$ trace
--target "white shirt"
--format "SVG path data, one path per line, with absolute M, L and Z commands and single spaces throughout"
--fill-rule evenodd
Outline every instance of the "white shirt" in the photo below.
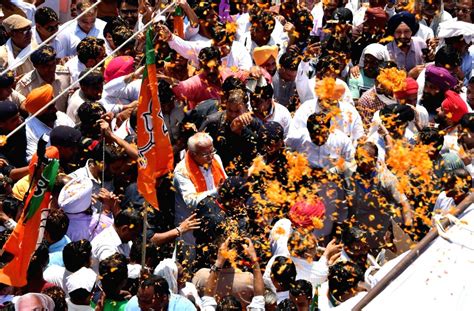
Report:
M 182 56 L 190 61 L 195 67 L 199 68 L 199 62 L 198 55 L 203 48 L 212 46 L 212 40 L 200 41 L 186 41 L 177 36 L 173 35 L 173 38 L 168 43 L 170 47 L 176 51 Z M 221 59 L 222 61 L 222 65 L 229 68 L 236 67 L 243 70 L 249 70 L 252 66 L 252 60 L 248 52 L 243 45 L 243 44 L 237 41 L 233 41 L 229 54 Z
M 76 82 L 79 78 L 80 73 L 86 69 L 87 69 L 86 65 L 79 61 L 78 57 L 74 56 L 65 63 L 65 66 L 68 68 L 71 75 L 71 83 L 72 83 Z
M 101 102 L 107 112 L 111 111 L 115 114 L 120 112 L 125 104 L 127 105 L 136 100 L 138 100 L 140 92 L 142 81 L 141 79 L 136 79 L 129 83 L 125 83 L 125 76 L 121 76 L 123 77 L 116 78 L 110 81 L 104 85 Z
M 57 286 L 63 289 L 66 295 L 66 297 L 70 297 L 69 296 L 66 284 L 66 279 L 69 275 L 73 274 L 69 271 L 65 269 L 67 268 L 60 266 L 56 265 L 52 265 L 52 266 L 47 267 L 43 273 L 43 276 L 44 280 Z
M 343 100 L 339 102 L 340 113 L 332 118 L 331 123 L 333 125 L 347 135 L 351 140 L 355 147 L 357 144 L 357 140 L 365 134 L 361 118 L 359 113 L 353 105 Z M 307 126 L 307 120 L 310 115 L 321 110 L 317 101 L 318 100 L 308 100 L 301 105 L 294 114 L 293 119 L 290 125 L 290 129 L 288 134 L 288 138 L 301 138 L 301 133 Z
M 34 118 L 30 118 L 26 125 L 27 150 L 26 152 L 27 156 L 27 160 L 30 161 L 34 153 L 36 153 L 38 141 L 44 134 L 50 135 L 49 134 L 53 128 L 50 128 L 36 117 L 32 117 Z M 57 111 L 56 114 L 57 118 L 54 124 L 54 128 L 61 125 L 65 126 L 74 127 L 75 125 L 73 121 L 63 112 Z M 49 147 L 49 141 L 48 144 Z
M 217 189 L 214 183 L 211 167 L 207 170 L 202 167 L 199 168 L 204 177 L 206 183 L 207 189 L 206 191 L 197 193 L 197 191 L 189 176 L 186 167 L 185 158 L 179 162 L 174 171 L 174 178 L 173 182 L 176 189 L 175 200 L 175 224 L 179 225 L 182 221 L 190 216 L 192 212 L 197 206 L 199 202 L 208 196 L 215 196 L 217 193 Z M 195 241 L 192 232 L 188 232 L 183 235 L 184 241 L 193 245 Z M 214 156 L 224 172 L 224 169 L 220 158 L 217 154 Z
M 274 102 L 273 112 L 272 113 L 269 117 L 265 119 L 265 122 L 268 122 L 273 121 L 278 123 L 283 127 L 284 131 L 284 137 L 286 138 L 287 135 L 289 130 L 292 118 L 291 119 L 291 114 L 288 109 L 284 106 L 278 103 Z
M 90 33 L 85 33 L 78 25 L 77 21 L 75 21 L 68 26 L 65 30 L 58 34 L 57 38 L 60 42 L 64 49 L 64 56 L 74 56 L 78 54 L 76 49 L 81 40 L 89 36 L 104 39 L 103 32 L 106 22 L 102 21 L 103 20 L 97 18 L 93 27 L 89 32 Z
M 304 133 L 299 137 L 293 137 L 289 138 L 285 141 L 287 146 L 288 146 L 293 150 L 305 154 L 311 167 L 330 169 L 337 165 L 341 158 L 347 163 L 351 163 L 354 158 L 355 151 L 350 139 L 342 132 L 336 129 L 328 136 L 327 140 L 323 145 L 319 146 L 312 142 L 309 133 L 307 129 L 300 129 Z
M 91 306 L 89 305 L 79 305 L 75 304 L 70 301 L 70 298 L 68 298 L 66 299 L 67 307 L 68 307 L 67 310 L 70 311 L 91 311 L 93 310 Z
M 272 255 L 265 268 L 265 271 L 263 277 L 266 285 L 269 285 L 274 292 L 277 292 L 271 280 L 271 268 L 276 257 L 281 256 L 286 257 L 291 259 L 295 265 L 297 274 L 296 276 L 296 280 L 303 279 L 310 281 L 314 288 L 327 280 L 328 268 L 326 257 L 322 256 L 318 261 L 309 262 L 305 259 L 290 256 L 290 252 L 288 248 L 288 241 L 293 231 L 291 221 L 288 219 L 284 218 L 277 221 L 271 230 L 269 238 Z
M 69 118 L 76 124 L 80 124 L 80 120 L 78 116 L 78 110 L 81 105 L 87 101 L 84 96 L 81 90 L 82 89 L 77 89 L 71 96 L 68 100 L 68 103 L 66 113 Z
M 47 45 L 53 47 L 56 52 L 56 58 L 59 59 L 65 57 L 64 53 L 64 49 L 61 44 L 61 43 L 56 36 L 55 38 L 49 41 Z M 33 40 L 37 43 L 38 47 L 43 41 L 39 35 L 37 31 L 35 26 L 33 27 L 32 28 L 32 34 Z
M 98 268 L 99 262 L 107 258 L 116 253 L 122 254 L 128 258 L 130 253 L 131 242 L 127 243 L 123 243 L 120 238 L 116 231 L 114 226 L 110 226 L 97 235 L 91 242 L 92 249 L 92 253 L 93 267 Z
M 456 203 L 455 203 L 453 198 L 449 197 L 447 197 L 446 192 L 447 191 L 442 191 L 437 198 L 434 206 L 433 211 L 442 211 L 449 212 L 452 208 L 456 207 Z
M 419 23 L 419 27 L 420 25 L 418 32 L 414 35 L 424 40 L 425 41 L 428 39 L 434 38 L 434 34 L 432 29 L 424 24 L 423 23 Z
M 306 101 L 316 98 L 315 90 L 316 82 L 316 77 L 309 78 L 310 71 L 315 69 L 311 67 L 309 62 L 305 62 L 301 61 L 298 67 L 297 74 L 295 81 L 296 89 L 301 102 L 303 103 Z M 348 103 L 354 105 L 351 92 L 349 88 L 346 83 L 342 79 L 336 78 L 336 83 L 344 87 L 345 91 L 341 100 Z

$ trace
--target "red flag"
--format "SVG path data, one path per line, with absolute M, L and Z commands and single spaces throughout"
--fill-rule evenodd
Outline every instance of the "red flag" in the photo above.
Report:
M 161 108 L 158 96 L 158 83 L 156 75 L 155 56 L 155 52 L 153 47 L 151 30 L 149 29 L 146 35 L 146 66 L 141 87 L 137 115 L 137 130 L 139 159 L 138 164 L 138 191 L 143 196 L 146 201 L 156 208 L 158 208 L 158 203 L 155 185 L 157 178 L 163 176 L 173 169 L 173 152 L 169 137 L 169 134 L 161 114 Z
M 27 285 L 27 272 L 31 257 L 36 249 L 38 242 L 42 242 L 42 236 L 39 235 L 42 218 L 42 212 L 49 207 L 51 192 L 55 181 L 59 166 L 59 161 L 54 158 L 43 171 L 40 178 L 32 188 L 26 200 L 25 207 L 18 223 L 14 230 L 5 244 L 2 250 L 14 255 L 13 259 L 0 270 L 0 283 L 6 284 L 16 287 L 21 287 Z

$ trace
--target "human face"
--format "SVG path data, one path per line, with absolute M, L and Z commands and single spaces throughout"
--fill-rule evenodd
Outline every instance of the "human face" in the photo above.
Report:
M 216 154 L 216 151 L 211 141 L 207 141 L 197 145 L 195 151 L 191 152 L 193 157 L 193 158 L 199 166 L 203 166 L 205 167 L 211 165 L 215 154 Z
M 4 88 L 0 88 L 0 99 L 1 101 L 5 100 L 12 94 L 13 90 L 13 88 L 11 87 L 6 87 Z
M 241 115 L 246 112 L 245 103 L 230 103 L 232 104 L 227 104 L 226 109 L 226 120 L 230 123 L 235 119 Z
M 57 21 L 51 21 L 43 25 L 39 25 L 41 24 L 36 23 L 36 29 L 42 39 L 44 40 L 48 38 L 57 32 L 59 27 L 59 22 Z
M 251 105 L 254 112 L 257 117 L 261 119 L 264 119 L 270 115 L 273 103 L 272 98 L 265 99 L 257 98 L 252 100 L 251 101 Z
M 57 112 L 55 105 L 49 105 L 43 112 L 38 115 L 38 119 L 39 119 L 45 123 L 50 123 L 54 122 L 57 118 L 56 112 Z
M 323 4 L 324 12 L 324 16 L 328 19 L 329 19 L 337 8 L 337 1 L 333 0 L 326 1 L 328 2 Z
M 326 142 L 328 138 L 329 134 L 329 128 L 324 124 L 320 124 L 317 129 L 309 129 L 310 136 L 311 140 L 315 145 L 320 146 L 324 145 Z
M 425 84 L 423 92 L 430 95 L 434 96 L 441 92 L 440 91 L 439 88 L 430 82 L 429 81 L 425 81 Z
M 14 44 L 18 47 L 22 49 L 28 46 L 31 42 L 32 34 L 31 30 L 31 26 L 29 26 L 24 28 L 16 30 L 12 30 L 11 33 L 11 38 Z
M 44 310 L 44 308 L 41 301 L 38 297 L 34 296 L 27 296 L 29 297 L 24 298 L 26 297 L 21 298 L 18 308 L 20 310 Z
M 96 18 L 96 12 L 88 14 L 87 14 L 78 19 L 78 24 L 80 28 L 83 32 L 87 34 L 91 31 L 95 24 Z
M 297 310 L 300 311 L 309 310 L 309 306 L 311 302 L 306 296 L 302 294 L 303 295 L 294 296 L 290 294 L 290 300 L 297 305 Z
M 85 64 L 87 68 L 91 68 L 98 64 L 100 62 L 104 59 L 106 55 L 105 52 L 105 47 L 100 47 L 99 55 L 94 59 L 88 59 L 86 64 Z
M 297 74 L 297 71 L 280 67 L 278 70 L 279 76 L 281 80 L 288 82 L 294 82 L 296 78 Z
M 103 90 L 103 84 L 100 84 L 96 86 L 82 86 L 81 89 L 84 94 L 86 98 L 92 101 L 97 101 L 101 99 Z
M 134 6 L 131 5 L 125 2 L 122 2 L 120 7 L 119 12 L 121 18 L 126 21 L 129 27 L 134 28 L 138 20 L 138 7 Z
M 19 113 L 16 114 L 16 115 L 7 120 L 3 122 L 0 122 L 0 129 L 4 130 L 5 131 L 10 132 L 14 130 L 16 128 L 22 123 L 22 119 Z
M 473 22 L 471 18 L 472 6 L 472 0 L 460 0 L 456 5 L 455 10 L 457 19 L 460 21 L 471 23 Z
M 363 69 L 364 71 L 364 75 L 370 78 L 375 78 L 377 75 L 377 69 L 380 64 L 380 62 L 377 58 L 372 55 L 368 54 L 364 54 L 364 65 Z
M 149 286 L 144 288 L 140 287 L 137 294 L 138 303 L 140 308 L 140 310 L 150 310 L 154 309 L 159 310 L 157 307 L 156 298 L 154 292 L 154 288 L 151 286 Z
M 371 148 L 364 148 L 364 146 L 360 146 L 357 150 L 356 154 L 355 155 L 355 159 L 357 166 L 357 171 L 362 174 L 367 175 L 371 174 L 375 169 L 376 167 L 377 159 L 374 152 Z
M 55 79 L 56 65 L 56 60 L 52 60 L 46 64 L 42 64 L 35 67 L 39 74 L 42 79 L 48 83 L 51 84 L 53 83 Z
M 436 114 L 435 118 L 435 122 L 440 124 L 440 126 L 439 126 L 441 129 L 446 127 L 452 125 L 452 121 L 447 118 L 447 115 L 442 106 L 436 109 L 437 116 Z
M 250 30 L 251 38 L 258 46 L 262 46 L 268 44 L 272 31 L 263 27 L 264 26 L 258 23 L 255 23 L 251 25 Z
M 404 23 L 402 23 L 395 29 L 394 36 L 394 37 L 398 44 L 404 46 L 409 46 L 411 42 L 412 32 L 408 25 Z
M 474 109 L 474 83 L 469 83 L 467 87 L 467 101 L 471 108 Z
M 272 55 L 261 67 L 265 69 L 271 76 L 274 76 L 276 72 L 277 69 L 276 62 L 275 58 Z
M 438 14 L 440 14 L 441 2 L 442 1 L 436 0 L 425 0 L 423 1 L 422 14 L 425 16 L 431 18 Z

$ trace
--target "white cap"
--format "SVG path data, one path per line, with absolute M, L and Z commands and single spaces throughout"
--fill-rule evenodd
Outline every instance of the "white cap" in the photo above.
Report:
M 58 200 L 58 206 L 62 209 L 67 213 L 72 214 L 80 213 L 86 210 L 90 207 L 92 200 L 92 190 L 93 186 L 92 182 L 89 177 L 78 177 L 70 181 L 64 186 L 59 195 Z
M 69 293 L 77 289 L 84 289 L 89 292 L 92 292 L 97 279 L 97 274 L 90 268 L 83 267 L 66 278 L 66 288 Z

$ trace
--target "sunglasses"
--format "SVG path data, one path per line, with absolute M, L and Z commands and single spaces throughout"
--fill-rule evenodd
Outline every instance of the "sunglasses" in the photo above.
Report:
M 31 27 L 28 27 L 26 28 L 14 30 L 11 31 L 13 32 L 20 33 L 24 35 L 26 35 L 30 33 L 31 33 L 32 29 Z
M 468 8 L 455 8 L 455 10 L 454 8 L 455 12 L 460 13 L 467 14 L 471 13 L 472 9 Z

